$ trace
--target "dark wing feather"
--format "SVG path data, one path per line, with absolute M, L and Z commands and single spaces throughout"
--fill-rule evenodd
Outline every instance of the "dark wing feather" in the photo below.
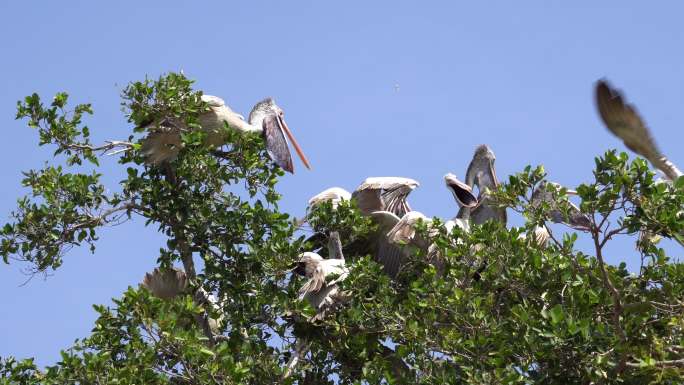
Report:
M 267 115 L 263 121 L 263 136 L 265 141 L 268 154 L 275 163 L 284 170 L 290 173 L 294 173 L 293 164 L 287 141 L 280 126 L 276 115 Z
M 669 179 L 674 180 L 682 174 L 659 150 L 648 127 L 640 116 L 635 107 L 624 102 L 622 94 L 617 90 L 613 88 L 604 80 L 598 80 L 596 87 L 596 102 L 600 117 L 609 130 L 623 141 L 626 147 L 649 160 L 654 166 L 664 172 Z

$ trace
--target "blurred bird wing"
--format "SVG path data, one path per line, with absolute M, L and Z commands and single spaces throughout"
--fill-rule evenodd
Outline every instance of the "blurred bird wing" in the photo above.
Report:
M 601 119 L 609 130 L 623 141 L 626 147 L 647 159 L 657 168 L 664 172 L 670 180 L 674 180 L 683 174 L 682 172 L 663 155 L 658 148 L 648 128 L 633 105 L 625 103 L 622 94 L 617 90 L 611 87 L 609 83 L 604 80 L 598 80 L 596 87 L 596 103 Z

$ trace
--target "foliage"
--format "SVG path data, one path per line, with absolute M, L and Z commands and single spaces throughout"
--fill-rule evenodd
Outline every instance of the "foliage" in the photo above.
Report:
M 684 230 L 684 179 L 669 184 L 655 180 L 645 161 L 611 151 L 596 159 L 593 182 L 578 186 L 582 211 L 590 216 L 592 225 L 587 233 L 553 233 L 548 244 L 540 244 L 527 235 L 548 221 L 550 204 L 532 204 L 532 191 L 545 180 L 544 169 L 530 167 L 511 177 L 495 194 L 496 202 L 524 215 L 528 222 L 523 228 L 506 228 L 492 221 L 466 232 L 459 228 L 430 235 L 443 263 L 438 267 L 428 263 L 424 251 L 416 250 L 396 281 L 390 280 L 373 260 L 366 243 L 376 229 L 370 219 L 360 216 L 353 202 L 321 205 L 308 216 L 312 227 L 324 239 L 330 231 L 340 232 L 351 274 L 340 286 L 350 295 L 347 303 L 317 323 L 306 321 L 313 310 L 296 297 L 302 282 L 288 272 L 297 254 L 322 242 L 296 235 L 294 221 L 278 209 L 277 179 L 283 172 L 269 161 L 261 139 L 226 131 L 228 146 L 218 153 L 202 145 L 202 131 L 187 130 L 181 155 L 166 167 L 147 167 L 133 135 L 125 142 L 110 142 L 96 148 L 89 140 L 89 129 L 81 122 L 84 113 L 93 113 L 87 104 L 66 112 L 67 95 L 62 93 L 46 108 L 35 93 L 18 106 L 18 116 L 39 129 L 40 143 L 56 146 L 55 156 L 66 155 L 66 164 L 26 172 L 23 184 L 31 189 L 0 233 L 2 258 L 23 260 L 35 274 L 59 268 L 68 249 L 86 243 L 94 250 L 98 232 L 105 226 L 139 216 L 168 237 L 158 259 L 160 266 L 181 261 L 195 289 L 201 287 L 219 297 L 219 311 L 204 305 L 188 294 L 168 302 L 151 296 L 145 289 L 130 288 L 110 306 L 94 306 L 99 315 L 91 335 L 62 352 L 62 359 L 54 365 L 38 369 L 32 359 L 19 360 L 9 357 L 0 360 L 0 383 L 83 384 L 297 383 L 301 384 L 424 383 L 428 384 L 623 383 L 679 383 L 684 367 L 684 266 L 670 259 L 657 242 L 660 237 L 680 238 Z M 171 73 L 156 80 L 131 83 L 123 92 L 123 105 L 135 132 L 160 119 L 173 119 L 192 129 L 206 107 L 186 77 Z M 634 238 L 642 263 L 638 273 L 605 263 L 606 245 L 620 235 Z M 120 165 L 126 172 L 119 192 L 109 194 L 100 180 L 98 155 L 120 147 Z M 289 378 L 282 377 L 297 340 L 310 342 L 308 355 Z M 220 334 L 207 333 L 196 320 L 222 314 Z M 553 190 L 555 205 L 567 213 L 569 205 L 564 188 Z M 590 254 L 575 247 L 579 236 L 589 239 L 594 248 Z M 92 164 L 92 173 L 70 172 L 85 160 Z M 193 260 L 203 259 L 205 270 L 195 273 Z

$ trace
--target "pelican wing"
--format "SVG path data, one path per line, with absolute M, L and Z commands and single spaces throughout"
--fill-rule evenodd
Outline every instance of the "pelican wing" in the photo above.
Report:
M 307 265 L 307 274 L 306 274 L 309 278 L 305 283 L 300 289 L 299 291 L 300 297 L 298 298 L 303 299 L 307 293 L 316 292 L 320 290 L 325 284 L 325 273 L 323 267 L 320 263 L 315 263 L 309 268 Z
M 172 161 L 177 157 L 181 146 L 181 138 L 179 130 L 172 128 L 160 128 L 149 133 L 143 140 L 141 146 L 141 152 L 145 157 L 147 163 L 157 166 L 165 162 Z
M 280 126 L 280 123 L 276 115 L 267 115 L 263 121 L 263 136 L 266 143 L 267 152 L 273 161 L 284 170 L 293 174 L 293 164 L 287 141 Z
M 325 190 L 309 199 L 308 204 L 308 209 L 310 210 L 320 204 L 324 202 L 331 201 L 335 208 L 339 202 L 343 200 L 351 200 L 351 193 L 342 188 L 338 187 L 333 187 Z
M 360 207 L 364 213 L 364 208 L 368 210 L 367 212 L 382 210 L 390 211 L 400 217 L 412 210 L 411 209 L 406 199 L 412 190 L 419 186 L 419 183 L 413 179 L 400 177 L 372 177 L 366 179 L 355 191 L 353 197 L 357 199 Z
M 431 223 L 431 220 L 421 213 L 416 211 L 411 211 L 403 216 L 399 222 L 387 233 L 388 240 L 393 243 L 400 243 L 411 244 L 420 248 L 427 247 L 426 240 L 416 236 L 416 225 L 420 220 Z
M 392 212 L 386 211 L 376 211 L 370 215 L 374 221 L 378 226 L 378 232 L 374 235 L 375 243 L 375 249 L 374 260 L 383 266 L 383 271 L 392 278 L 396 277 L 402 264 L 406 260 L 408 251 L 403 247 L 395 244 L 388 239 L 388 232 L 394 228 L 399 223 L 400 218 Z
M 141 285 L 151 292 L 156 297 L 167 300 L 175 297 L 184 292 L 188 286 L 188 280 L 184 271 L 177 269 L 163 269 L 155 268 L 152 273 L 146 273 Z
M 633 105 L 625 103 L 623 96 L 619 91 L 611 87 L 609 83 L 603 80 L 598 80 L 596 87 L 596 102 L 600 117 L 609 130 L 623 141 L 626 147 L 649 160 L 653 165 L 664 173 L 669 179 L 674 180 L 682 175 L 681 171 L 660 152 L 648 128 Z

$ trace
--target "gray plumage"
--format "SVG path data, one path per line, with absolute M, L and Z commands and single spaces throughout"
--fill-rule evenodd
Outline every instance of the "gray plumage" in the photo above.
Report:
M 605 80 L 598 80 L 595 91 L 597 108 L 600 116 L 605 125 L 613 134 L 621 139 L 627 148 L 649 160 L 652 165 L 663 172 L 671 180 L 676 180 L 682 173 L 668 158 L 661 153 L 655 142 L 649 129 L 633 105 L 625 103 L 622 93 L 615 89 Z
M 543 203 L 548 204 L 550 209 L 549 214 L 549 219 L 555 223 L 563 223 L 575 229 L 583 231 L 589 231 L 592 225 L 591 218 L 581 212 L 579 208 L 571 202 L 568 202 L 568 211 L 567 216 L 560 210 L 558 204 L 554 198 L 554 192 L 550 189 L 560 190 L 561 186 L 555 183 L 543 181 L 537 187 L 532 194 L 530 205 L 533 207 L 537 207 Z M 565 190 L 568 194 L 573 195 L 577 193 L 572 190 Z
M 481 145 L 476 148 L 473 158 L 470 163 L 466 173 L 465 184 L 472 188 L 476 185 L 478 189 L 477 206 L 473 207 L 463 206 L 459 212 L 458 218 L 468 219 L 474 224 L 481 224 L 489 220 L 495 220 L 500 222 L 505 225 L 507 221 L 506 209 L 502 207 L 496 207 L 493 203 L 490 197 L 490 191 L 496 190 L 499 184 L 494 165 L 496 159 L 492 150 L 486 145 Z

